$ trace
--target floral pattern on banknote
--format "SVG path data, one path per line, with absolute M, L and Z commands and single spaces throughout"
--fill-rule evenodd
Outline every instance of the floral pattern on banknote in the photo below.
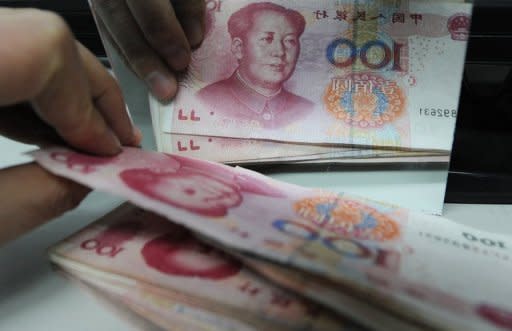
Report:
M 384 241 L 394 240 L 400 236 L 400 226 L 394 219 L 365 204 L 352 199 L 348 199 L 332 195 L 326 195 L 308 198 L 299 201 L 294 204 L 294 210 L 300 216 L 322 227 L 339 235 L 363 240 Z
M 336 119 L 341 120 L 351 126 L 355 126 L 361 128 L 376 128 L 392 122 L 404 113 L 406 108 L 406 97 L 401 88 L 393 81 L 387 80 L 378 75 L 365 73 L 363 74 L 350 74 L 344 77 L 337 78 L 333 78 L 327 89 L 324 97 L 324 101 L 327 111 L 334 115 Z

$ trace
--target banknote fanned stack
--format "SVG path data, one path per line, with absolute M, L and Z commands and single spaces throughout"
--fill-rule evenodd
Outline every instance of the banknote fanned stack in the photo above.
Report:
M 172 104 L 162 104 L 150 96 L 150 106 L 158 151 L 233 164 L 270 163 L 373 163 L 428 162 L 448 163 L 456 120 L 465 54 L 471 19 L 471 5 L 461 0 L 444 1 L 374 0 L 357 1 L 347 0 L 298 1 L 208 0 L 207 5 L 206 35 L 202 46 L 193 52 L 191 65 L 179 80 L 179 92 Z
M 512 271 L 512 239 L 466 227 L 442 218 L 415 213 L 402 208 L 345 194 L 337 194 L 280 182 L 246 169 L 174 155 L 127 148 L 120 155 L 110 158 L 95 157 L 56 147 L 31 153 L 38 163 L 53 173 L 102 191 L 118 195 L 130 201 L 97 222 L 50 249 L 51 260 L 68 276 L 131 314 L 148 326 L 168 330 L 466 330 L 484 331 L 512 330 L 512 289 L 509 285 Z

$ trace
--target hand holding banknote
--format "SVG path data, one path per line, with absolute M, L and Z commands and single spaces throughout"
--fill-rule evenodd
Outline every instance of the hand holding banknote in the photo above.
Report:
M 106 38 L 110 39 L 130 67 L 141 79 L 145 80 L 154 95 L 161 100 L 168 100 L 176 94 L 177 88 L 175 73 L 186 68 L 190 61 L 191 49 L 197 47 L 202 42 L 204 33 L 204 19 L 205 0 L 170 1 L 154 0 L 149 1 L 127 0 L 92 0 L 91 4 L 102 34 Z
M 471 19 L 471 5 L 447 1 L 439 2 L 411 0 L 393 1 L 293 1 L 212 0 L 206 10 L 207 24 L 203 44 L 193 53 L 189 69 L 179 80 L 180 90 L 172 104 L 155 107 L 168 114 L 160 130 L 167 134 L 174 134 L 314 144 L 351 145 L 401 149 L 450 151 L 457 112 L 458 98 Z M 200 150 L 198 144 L 182 144 L 177 150 Z M 203 144 L 202 149 L 208 148 L 209 144 Z
M 133 126 L 125 110 L 122 95 L 114 80 L 95 58 L 81 45 L 76 43 L 64 21 L 56 15 L 41 11 L 0 9 L 0 33 L 4 47 L 0 47 L 0 134 L 22 142 L 41 145 L 63 140 L 73 147 L 92 153 L 104 155 L 113 155 L 121 151 L 121 144 L 134 146 L 139 144 L 140 134 Z M 0 218 L 2 225 L 0 244 L 77 205 L 89 191 L 85 187 L 52 175 L 33 163 L 0 171 Z

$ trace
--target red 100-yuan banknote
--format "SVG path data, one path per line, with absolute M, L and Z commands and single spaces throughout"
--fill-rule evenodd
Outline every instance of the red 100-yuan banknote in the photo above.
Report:
M 471 20 L 471 5 L 462 3 L 421 1 L 361 1 L 343 0 L 254 2 L 247 0 L 207 0 L 207 32 L 202 46 L 194 52 L 191 65 L 180 81 L 180 90 L 172 105 L 158 106 L 160 111 L 170 112 L 172 124 L 169 133 L 263 139 L 280 141 L 378 146 L 450 151 L 452 144 L 467 43 Z

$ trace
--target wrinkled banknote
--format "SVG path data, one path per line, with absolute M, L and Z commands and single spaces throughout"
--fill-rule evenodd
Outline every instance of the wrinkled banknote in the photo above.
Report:
M 255 2 L 248 0 L 207 0 L 207 32 L 202 46 L 194 52 L 191 65 L 180 81 L 180 90 L 172 105 L 158 105 L 158 112 L 169 113 L 169 133 L 277 140 L 282 141 L 392 147 L 450 151 L 452 144 L 465 54 L 471 19 L 471 4 L 424 1 L 376 0 L 354 1 L 344 0 Z
M 497 330 L 501 328 L 512 329 L 512 290 L 509 285 L 509 276 L 512 271 L 511 255 L 512 240 L 508 237 L 487 233 L 459 225 L 446 219 L 416 213 L 394 206 L 344 194 L 340 195 L 279 182 L 251 171 L 199 160 L 129 148 L 114 158 L 93 157 L 62 148 L 53 148 L 32 153 L 38 163 L 55 174 L 69 178 L 85 185 L 121 196 L 142 207 L 162 215 L 227 247 L 267 258 L 277 262 L 322 276 L 364 295 L 394 313 L 443 330 Z
M 186 314 L 180 314 L 175 309 L 179 303 L 209 312 L 211 323 L 218 314 L 218 325 L 223 324 L 216 330 L 317 330 L 321 331 L 338 330 L 357 330 L 353 324 L 306 300 L 302 299 L 271 284 L 220 251 L 200 242 L 190 232 L 155 215 L 126 203 L 99 221 L 55 246 L 50 252 L 51 259 L 63 269 L 85 282 L 114 294 L 130 307 L 149 310 L 166 321 L 187 322 Z M 244 328 L 236 326 L 236 319 L 248 325 Z M 229 320 L 233 326 L 227 327 Z

